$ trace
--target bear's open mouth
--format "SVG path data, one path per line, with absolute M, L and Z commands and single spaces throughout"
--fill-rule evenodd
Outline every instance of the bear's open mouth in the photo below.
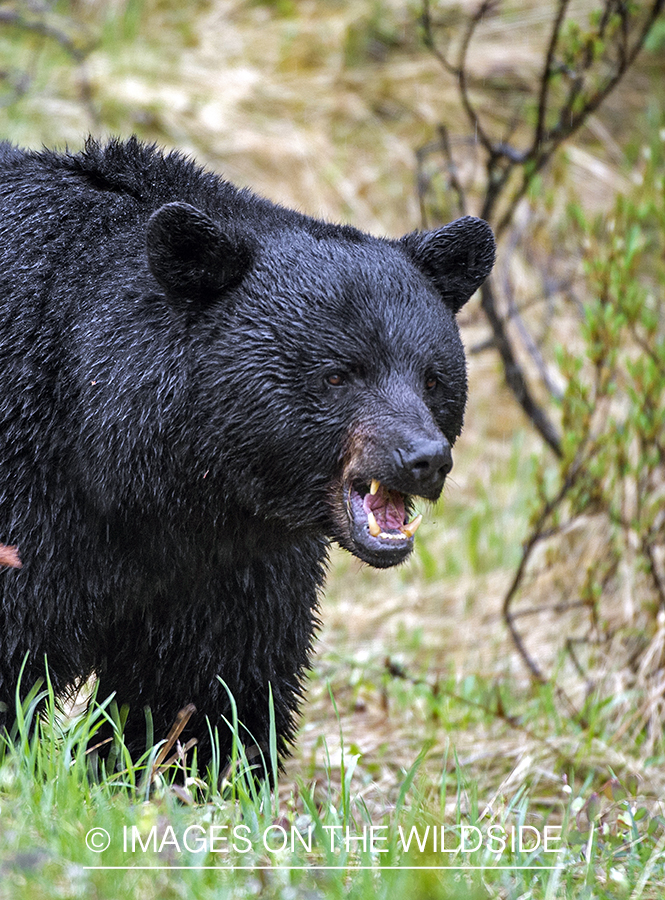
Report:
M 359 556 L 374 565 L 393 565 L 406 557 L 413 547 L 414 536 L 422 520 L 422 515 L 416 516 L 412 521 L 408 521 L 412 500 L 410 496 L 388 488 L 376 479 L 372 479 L 370 483 L 352 482 L 347 485 L 347 510 L 351 527 L 351 535 Z

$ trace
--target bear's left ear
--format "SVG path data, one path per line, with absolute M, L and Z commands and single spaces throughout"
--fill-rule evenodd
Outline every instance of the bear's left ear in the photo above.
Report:
M 240 280 L 251 266 L 253 257 L 252 249 L 246 239 L 236 234 L 234 229 L 225 229 L 202 211 L 184 202 L 172 202 L 161 207 L 150 217 L 147 227 L 147 254 L 150 271 L 162 287 L 170 300 L 188 305 L 192 303 L 209 304 Z
M 398 243 L 408 254 L 417 267 L 434 282 L 435 287 L 447 305 L 456 313 L 480 286 L 489 274 L 494 264 L 496 247 L 493 232 L 488 223 L 478 218 L 467 216 L 456 220 L 436 230 L 423 232 L 413 232 L 403 237 Z

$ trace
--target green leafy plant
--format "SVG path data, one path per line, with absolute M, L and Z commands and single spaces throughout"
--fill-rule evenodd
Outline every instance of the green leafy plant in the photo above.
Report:
M 579 206 L 570 209 L 570 220 L 584 248 L 585 301 L 579 338 L 558 350 L 559 365 L 567 380 L 560 407 L 563 430 L 562 454 L 554 482 L 546 464 L 540 466 L 538 503 L 519 567 L 503 604 L 507 622 L 533 675 L 542 680 L 546 673 L 528 649 L 528 628 L 518 628 L 520 594 L 532 598 L 537 584 L 551 592 L 545 603 L 579 612 L 578 626 L 568 634 L 566 648 L 578 674 L 587 680 L 587 692 L 598 682 L 600 658 L 611 654 L 615 663 L 624 668 L 624 682 L 642 689 L 642 700 L 622 729 L 660 746 L 658 723 L 664 712 L 655 686 L 665 662 L 665 399 L 665 156 L 663 131 L 650 147 L 645 148 L 633 192 L 618 198 L 612 215 L 590 221 Z M 544 580 L 544 568 L 555 569 L 572 534 L 581 565 L 570 565 L 559 583 Z

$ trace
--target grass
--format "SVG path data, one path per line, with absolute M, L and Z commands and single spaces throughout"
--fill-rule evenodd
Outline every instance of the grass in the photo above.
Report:
M 399 895 L 414 897 L 653 898 L 661 896 L 665 878 L 663 819 L 659 803 L 647 786 L 646 769 L 615 771 L 606 766 L 597 746 L 612 743 L 607 729 L 591 738 L 557 714 L 549 686 L 527 695 L 511 684 L 503 686 L 513 710 L 502 709 L 493 685 L 471 677 L 462 684 L 444 683 L 422 715 L 441 722 L 450 735 L 460 729 L 494 734 L 499 750 L 509 731 L 521 733 L 519 752 L 501 756 L 508 765 L 490 795 L 483 790 L 483 769 L 490 763 L 487 736 L 478 753 L 463 757 L 451 739 L 436 740 L 435 731 L 384 794 L 375 777 L 362 775 L 358 748 L 346 743 L 343 726 L 339 731 L 339 755 L 324 742 L 324 772 L 302 772 L 294 781 L 286 777 L 272 793 L 266 780 L 257 784 L 239 747 L 231 776 L 205 781 L 195 769 L 176 766 L 154 775 L 155 751 L 135 764 L 123 754 L 120 772 L 95 774 L 85 751 L 106 711 L 95 704 L 73 721 L 58 717 L 52 691 L 32 691 L 17 708 L 17 727 L 4 744 L 0 766 L 0 897 L 209 897 L 264 896 L 389 897 Z M 394 722 L 422 696 L 418 686 L 400 683 L 402 691 L 392 698 Z M 40 699 L 47 705 L 36 729 L 36 706 Z M 606 710 L 598 709 L 598 720 L 606 720 Z M 333 693 L 330 700 L 342 723 Z

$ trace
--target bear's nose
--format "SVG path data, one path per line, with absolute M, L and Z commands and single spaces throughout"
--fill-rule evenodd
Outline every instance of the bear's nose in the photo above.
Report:
M 421 439 L 410 444 L 407 449 L 399 448 L 395 452 L 399 463 L 412 480 L 416 489 L 414 493 L 430 494 L 439 491 L 442 486 L 446 476 L 452 468 L 453 463 L 450 445 L 446 439 L 441 440 Z

